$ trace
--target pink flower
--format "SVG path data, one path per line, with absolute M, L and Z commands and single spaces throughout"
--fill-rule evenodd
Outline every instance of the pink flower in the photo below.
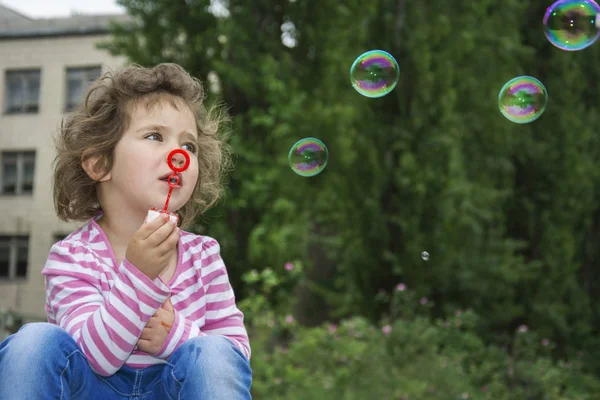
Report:
M 400 283 L 396 285 L 395 290 L 398 291 L 404 291 L 408 288 L 407 287 L 404 283 Z
M 427 297 L 422 297 L 420 300 L 420 304 L 424 305 L 428 303 L 428 301 Z
M 294 321 L 294 317 L 291 315 L 287 315 L 285 318 L 286 323 L 288 324 L 292 324 Z
M 386 325 L 382 327 L 382 331 L 385 335 L 389 335 L 392 331 L 392 327 L 390 325 Z
M 518 329 L 518 330 L 520 333 L 524 333 L 528 332 L 528 327 L 525 325 L 520 325 Z
M 284 266 L 287 271 L 292 271 L 294 267 L 294 264 L 291 262 L 286 262 Z
M 330 324 L 328 329 L 330 333 L 334 333 L 335 332 L 337 328 L 335 324 Z
M 550 342 L 547 338 L 544 338 L 541 343 L 542 343 L 543 346 L 547 346 L 551 343 Z

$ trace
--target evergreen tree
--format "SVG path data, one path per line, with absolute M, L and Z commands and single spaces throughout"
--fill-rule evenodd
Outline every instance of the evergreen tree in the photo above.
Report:
M 600 289 L 600 275 L 595 269 L 600 228 L 597 115 L 597 45 L 580 52 L 563 52 L 544 39 L 541 20 L 548 2 L 507 0 L 409 2 L 404 0 L 346 1 L 233 0 L 220 2 L 204 0 L 119 0 L 132 16 L 132 24 L 113 27 L 114 38 L 105 47 L 143 65 L 177 61 L 210 86 L 210 101 L 224 101 L 232 117 L 237 164 L 226 201 L 202 219 L 208 233 L 220 240 L 238 297 L 244 296 L 240 275 L 250 269 L 281 268 L 286 261 L 296 259 L 307 263 L 309 281 L 298 290 L 297 312 L 303 322 L 314 325 L 324 319 L 359 314 L 376 321 L 387 311 L 379 292 L 390 293 L 400 280 L 434 302 L 438 316 L 469 306 L 483 317 L 479 332 L 488 340 L 502 343 L 522 323 L 559 342 L 561 356 L 585 350 L 597 370 L 599 312 L 595 301 Z M 401 77 L 396 90 L 381 99 L 361 97 L 349 84 L 349 67 L 358 55 L 373 48 L 391 52 L 400 63 Z M 550 95 L 543 117 L 531 124 L 515 124 L 502 117 L 497 106 L 498 92 L 505 82 L 519 75 L 532 75 L 544 83 Z M 331 156 L 325 172 L 310 179 L 294 175 L 287 165 L 287 152 L 298 139 L 311 136 L 325 141 Z M 421 260 L 421 251 L 429 251 L 430 261 Z

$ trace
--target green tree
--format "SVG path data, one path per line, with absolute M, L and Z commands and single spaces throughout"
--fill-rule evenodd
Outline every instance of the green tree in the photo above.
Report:
M 524 324 L 559 343 L 557 355 L 569 357 L 583 349 L 596 364 L 598 343 L 592 336 L 600 328 L 598 307 L 593 302 L 600 289 L 599 274 L 595 269 L 600 221 L 598 206 L 598 152 L 597 73 L 593 60 L 598 59 L 597 45 L 580 52 L 562 52 L 544 39 L 541 21 L 548 2 L 507 0 L 409 2 L 402 0 L 297 1 L 119 0 L 132 16 L 132 24 L 113 27 L 114 39 L 104 47 L 145 66 L 168 61 L 178 62 L 209 85 L 209 101 L 224 101 L 232 117 L 237 166 L 231 178 L 228 199 L 201 219 L 204 231 L 219 239 L 238 295 L 244 297 L 240 274 L 250 269 L 281 271 L 286 260 L 299 260 L 307 265 L 307 279 L 297 291 L 297 312 L 308 325 L 356 313 L 377 322 L 387 311 L 386 297 L 400 280 L 434 304 L 434 316 L 444 316 L 458 308 L 472 307 L 481 317 L 479 332 L 486 340 L 508 344 L 516 327 Z M 385 49 L 398 59 L 402 74 L 396 90 L 379 100 L 362 97 L 349 85 L 349 67 L 357 56 L 370 49 Z M 498 91 L 507 80 L 520 75 L 532 75 L 544 82 L 550 94 L 547 110 L 540 119 L 529 125 L 513 124 L 500 115 L 497 105 Z M 323 173 L 309 180 L 292 174 L 287 165 L 287 152 L 293 143 L 304 136 L 316 136 L 328 144 L 330 163 Z M 432 255 L 427 263 L 419 257 L 424 249 Z

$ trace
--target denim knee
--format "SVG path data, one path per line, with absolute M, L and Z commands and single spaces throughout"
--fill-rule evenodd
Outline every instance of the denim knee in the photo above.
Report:
M 64 330 L 55 325 L 47 323 L 31 323 L 25 325 L 16 333 L 5 339 L 0 345 L 0 399 L 63 399 L 66 393 L 75 395 L 83 391 L 86 374 L 91 373 L 91 369 L 87 368 L 87 363 L 74 339 Z M 19 391 L 14 391 L 17 386 Z
M 170 368 L 166 368 L 164 377 L 165 387 L 169 393 L 176 398 L 244 399 L 251 399 L 250 390 L 252 382 L 252 373 L 249 362 L 240 350 L 236 347 L 232 341 L 223 336 L 209 335 L 192 338 L 181 344 L 168 360 Z
M 28 323 L 21 327 L 18 332 L 8 337 L 0 346 L 1 355 L 0 360 L 3 364 L 5 358 L 14 360 L 18 357 L 29 363 L 37 361 L 41 359 L 57 359 L 60 354 L 66 354 L 78 349 L 77 345 L 71 336 L 64 330 L 56 325 L 43 322 L 38 323 Z
M 235 346 L 232 341 L 223 336 L 210 335 L 193 338 L 188 340 L 181 345 L 186 355 L 192 360 L 196 361 L 209 360 L 213 361 L 220 359 L 226 359 L 226 356 L 235 354 L 237 348 Z
M 221 370 L 222 371 L 236 369 L 248 362 L 242 352 L 234 345 L 232 341 L 223 336 L 209 335 L 192 338 L 183 343 L 170 358 L 169 362 L 175 364 L 179 367 L 184 366 L 188 373 L 190 369 L 196 369 L 198 374 Z M 210 366 L 207 370 L 206 366 Z

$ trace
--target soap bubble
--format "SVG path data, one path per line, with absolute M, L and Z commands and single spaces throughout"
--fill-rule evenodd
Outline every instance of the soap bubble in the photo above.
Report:
M 523 124 L 532 122 L 539 118 L 543 113 L 546 107 L 548 96 L 546 89 L 540 81 L 530 76 L 521 76 L 512 79 L 505 84 L 499 92 L 498 103 L 501 113 L 509 120 L 513 122 Z
M 424 261 L 428 261 L 430 256 L 428 252 L 427 251 L 423 251 L 421 254 L 421 257 Z
M 360 55 L 353 63 L 350 70 L 351 82 L 356 91 L 365 97 L 374 98 L 382 97 L 388 94 L 396 87 L 399 77 L 399 65 L 393 56 L 386 52 L 381 50 L 371 50 Z
M 594 0 L 560 0 L 555 2 L 547 9 L 543 19 L 544 31 L 547 38 L 553 45 L 563 50 L 570 51 L 575 51 L 585 49 L 594 43 L 600 37 L 600 30 L 598 27 L 597 16 L 600 12 L 600 7 Z
M 299 175 L 305 177 L 309 177 L 314 176 L 322 172 L 326 166 L 328 161 L 328 150 L 324 143 L 317 139 L 308 137 L 300 140 L 293 145 L 290 150 L 288 156 L 289 165 L 294 172 Z

